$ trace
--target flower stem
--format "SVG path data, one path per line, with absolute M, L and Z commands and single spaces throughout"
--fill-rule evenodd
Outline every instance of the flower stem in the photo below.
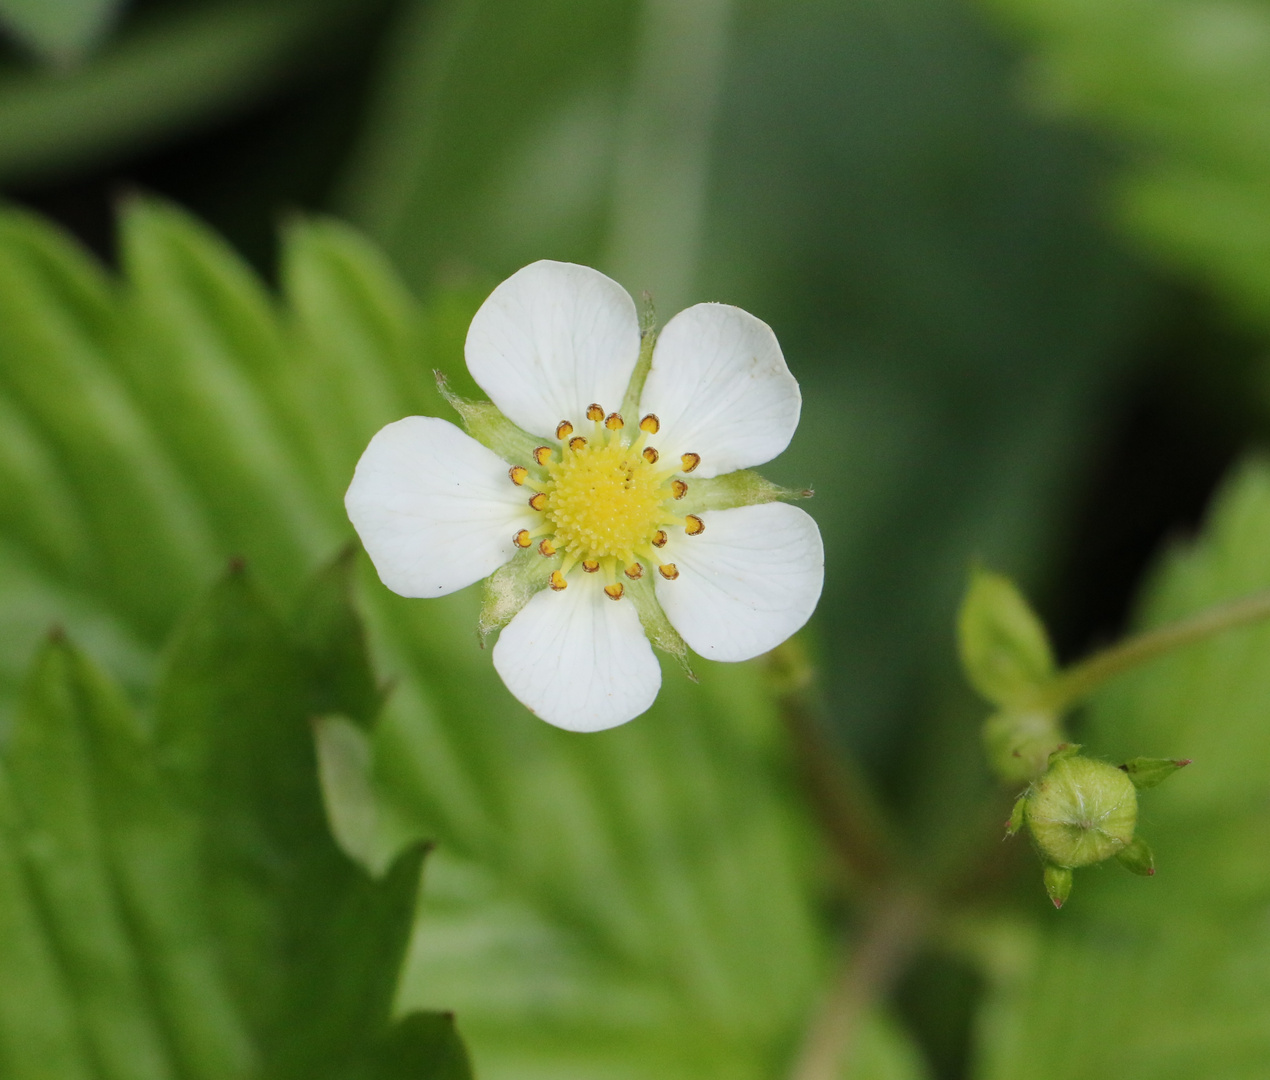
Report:
M 1182 646 L 1201 641 L 1229 629 L 1257 622 L 1270 616 L 1270 590 L 1264 590 L 1208 609 L 1190 617 L 1129 638 L 1098 652 L 1069 668 L 1058 677 L 1043 696 L 1041 706 L 1060 714 L 1101 686 L 1104 682 L 1137 666 Z

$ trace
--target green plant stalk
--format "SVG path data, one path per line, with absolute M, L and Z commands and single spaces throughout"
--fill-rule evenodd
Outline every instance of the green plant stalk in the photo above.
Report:
M 1208 609 L 1178 621 L 1129 638 L 1096 653 L 1062 672 L 1039 698 L 1038 707 L 1061 714 L 1113 678 L 1175 649 L 1205 640 L 1227 630 L 1255 623 L 1270 617 L 1270 588 Z

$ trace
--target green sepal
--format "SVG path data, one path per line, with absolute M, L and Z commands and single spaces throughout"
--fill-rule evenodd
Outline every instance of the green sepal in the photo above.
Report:
M 483 643 L 490 635 L 506 626 L 534 595 L 547 586 L 551 573 L 561 565 L 561 556 L 544 557 L 534 547 L 521 551 L 486 579 L 484 586 L 484 595 L 478 621 L 478 632 Z
M 688 493 L 679 505 L 685 513 L 695 513 L 782 501 L 792 502 L 812 497 L 813 493 L 810 489 L 790 489 L 771 482 L 753 470 L 739 470 L 722 476 L 706 479 L 688 479 Z
M 533 452 L 544 441 L 526 432 L 504 416 L 493 403 L 466 399 L 451 391 L 443 374 L 437 370 L 434 374 L 439 391 L 448 404 L 458 413 L 464 428 L 469 435 L 511 464 L 519 464 L 536 470 Z
M 656 326 L 655 312 L 650 294 L 645 293 L 643 297 L 643 307 L 640 313 L 640 348 L 637 361 L 621 403 L 619 413 L 633 422 L 637 422 L 637 416 L 644 385 L 651 367 L 653 352 L 658 334 Z
M 1071 869 L 1050 864 L 1045 864 L 1043 878 L 1047 893 L 1056 908 L 1061 908 L 1070 896 L 1073 880 L 1073 875 Z
M 992 703 L 1009 708 L 1022 709 L 1034 705 L 1055 674 L 1056 667 L 1052 649 L 1045 628 L 1014 583 L 1004 576 L 980 569 L 974 569 L 958 615 L 958 650 L 966 676 L 975 689 Z
M 689 663 L 686 643 L 671 624 L 656 597 L 654 586 L 648 578 L 626 583 L 625 594 L 634 604 L 642 627 L 653 646 L 675 658 L 686 676 L 693 682 L 698 681 Z
M 1015 801 L 1006 827 L 1006 837 L 1014 837 L 1024 825 L 1027 796 L 1026 792 Z
M 1116 857 L 1120 864 L 1132 873 L 1144 876 L 1155 876 L 1155 863 L 1152 849 L 1139 837 L 1135 837 Z
M 994 771 L 1004 782 L 1011 784 L 1031 780 L 1045 771 L 1056 748 L 1064 743 L 1065 737 L 1054 714 L 1039 709 L 1019 712 L 1005 711 L 992 715 L 984 724 L 982 735 L 985 752 Z
M 1079 756 L 1082 746 L 1081 744 L 1068 742 L 1064 742 L 1053 749 L 1048 758 L 1048 765 L 1052 765 L 1062 760 Z
M 1122 764 L 1119 768 L 1127 774 L 1137 789 L 1142 790 L 1157 786 L 1176 772 L 1191 763 L 1190 759 L 1172 759 L 1139 757 Z

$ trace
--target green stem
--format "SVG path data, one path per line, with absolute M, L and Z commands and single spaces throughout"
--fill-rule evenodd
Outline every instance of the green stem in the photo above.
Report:
M 1061 713 L 1100 687 L 1104 682 L 1137 666 L 1182 646 L 1201 641 L 1229 629 L 1257 622 L 1270 616 L 1270 590 L 1265 590 L 1203 611 L 1195 615 L 1127 639 L 1094 654 L 1064 671 L 1049 688 L 1040 701 L 1041 707 Z

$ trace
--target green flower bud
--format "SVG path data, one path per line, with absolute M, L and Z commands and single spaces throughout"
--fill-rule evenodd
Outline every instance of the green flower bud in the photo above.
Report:
M 1007 783 L 1027 782 L 1045 771 L 1051 755 L 1065 740 L 1057 717 L 1049 712 L 1037 709 L 1017 712 L 1005 711 L 994 714 L 985 722 L 982 734 L 985 752 L 996 775 Z
M 1015 585 L 1007 577 L 982 570 L 974 570 L 958 615 L 958 647 L 964 670 L 971 684 L 989 701 L 1013 711 L 1023 710 L 1033 703 L 1055 674 L 1055 660 L 1045 629 Z
M 1043 859 L 1057 867 L 1072 868 L 1093 864 L 1119 854 L 1133 841 L 1137 817 L 1137 794 L 1135 786 L 1124 771 L 1108 763 L 1085 757 L 1055 755 L 1047 772 L 1034 782 L 1026 797 L 1025 819 Z

